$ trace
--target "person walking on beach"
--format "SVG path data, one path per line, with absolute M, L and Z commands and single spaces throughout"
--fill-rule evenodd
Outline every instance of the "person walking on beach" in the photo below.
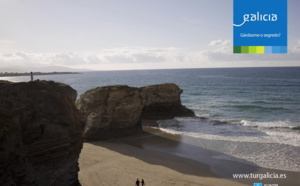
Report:
M 142 186 L 146 185 L 145 184 L 145 183 L 143 179 L 142 180 L 141 182 Z
M 30 73 L 31 81 L 33 81 L 33 72 Z
M 136 186 L 139 186 L 140 184 L 140 182 L 138 178 L 136 181 Z

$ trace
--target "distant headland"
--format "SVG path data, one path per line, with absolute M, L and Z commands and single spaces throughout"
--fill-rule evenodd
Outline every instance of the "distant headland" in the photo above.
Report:
M 11 72 L 0 72 L 0 77 L 18 76 L 30 76 L 30 74 L 31 72 L 18 73 L 16 72 L 17 73 Z M 79 72 L 34 72 L 32 73 L 36 76 L 37 75 L 53 75 L 68 74 L 79 74 Z

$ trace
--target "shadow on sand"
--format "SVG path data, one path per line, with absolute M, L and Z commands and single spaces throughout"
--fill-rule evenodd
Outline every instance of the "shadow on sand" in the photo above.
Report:
M 259 167 L 250 162 L 223 154 L 222 153 L 203 148 L 198 139 L 185 136 L 166 133 L 156 128 L 145 126 L 143 128 L 143 132 L 135 136 L 133 136 L 105 141 L 105 143 L 100 142 L 90 142 L 88 143 L 106 148 L 124 155 L 133 157 L 150 164 L 160 165 L 174 170 L 183 174 L 207 177 L 216 177 L 229 179 L 238 182 L 249 184 L 258 183 L 275 184 L 289 186 L 294 186 L 300 183 L 300 173 L 296 172 L 277 170 Z M 255 179 L 233 179 L 233 174 L 268 174 L 266 173 L 287 174 L 287 179 L 265 179 L 261 180 L 257 178 Z M 118 146 L 110 145 L 114 143 L 121 143 L 145 150 L 138 153 L 132 152 L 132 149 L 120 148 Z M 223 155 L 232 160 L 225 160 L 215 157 L 221 157 Z

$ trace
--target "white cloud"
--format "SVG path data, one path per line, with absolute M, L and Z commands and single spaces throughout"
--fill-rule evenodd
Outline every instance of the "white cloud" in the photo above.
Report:
M 298 45 L 291 47 L 288 54 L 233 54 L 231 40 L 216 40 L 209 43 L 206 50 L 193 51 L 181 48 L 119 48 L 104 50 L 97 52 L 85 52 L 77 53 L 73 52 L 61 53 L 39 53 L 17 52 L 4 52 L 0 53 L 0 67 L 10 67 L 14 66 L 23 67 L 61 66 L 74 68 L 97 69 L 112 69 L 151 68 L 190 68 L 209 67 L 252 66 L 284 66 L 299 65 L 300 55 L 300 44 L 298 41 Z
M 149 63 L 164 62 L 170 60 L 170 58 L 174 57 L 174 53 L 175 55 L 177 49 L 173 48 L 154 48 L 150 49 L 142 48 L 138 49 L 120 48 L 116 48 L 118 49 L 106 50 L 105 50 L 97 54 L 97 58 L 102 62 L 109 63 Z
M 69 66 L 84 65 L 88 66 L 106 64 L 128 64 L 139 63 L 143 64 L 152 63 L 176 62 L 180 62 L 184 57 L 180 54 L 180 50 L 175 48 L 132 48 L 134 49 L 126 48 L 115 48 L 117 49 L 104 50 L 99 52 L 89 53 L 71 53 L 73 52 L 65 53 L 38 53 L 16 52 L 4 52 L 0 53 L 0 62 L 1 66 L 26 66 L 30 65 L 35 66 L 57 65 L 62 66 Z
M 231 42 L 230 40 L 213 40 L 215 41 L 211 41 L 209 44 L 209 46 L 221 46 L 225 47 L 226 46 L 230 46 Z

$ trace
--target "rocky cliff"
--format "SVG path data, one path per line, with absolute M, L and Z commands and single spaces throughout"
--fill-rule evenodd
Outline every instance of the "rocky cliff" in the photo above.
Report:
M 76 103 L 77 107 L 80 111 L 85 119 L 86 122 L 85 133 L 84 135 L 86 140 L 92 140 L 107 139 L 107 138 L 124 136 L 129 134 L 136 133 L 141 127 L 141 115 L 143 108 L 143 99 L 140 89 L 126 86 L 108 86 L 106 87 L 99 87 L 88 91 L 80 96 L 79 100 Z
M 88 91 L 81 95 L 79 99 L 76 103 L 77 107 L 85 119 L 86 123 L 85 132 L 84 136 L 86 140 L 94 140 L 105 139 L 113 137 L 118 137 L 136 133 L 141 129 L 141 119 L 167 119 L 179 116 L 194 116 L 194 112 L 181 105 L 180 95 L 182 91 L 176 84 L 162 84 L 160 85 L 155 85 L 139 88 L 124 86 L 115 86 L 99 87 Z
M 78 93 L 68 85 L 44 81 L 37 81 L 25 83 L 13 83 L 5 81 L 0 81 L 0 181 L 1 185 L 73 185 L 80 185 L 77 177 L 78 169 L 78 160 L 82 145 L 83 123 L 78 111 L 75 106 L 75 101 Z
M 193 111 L 187 108 L 181 104 L 181 101 L 180 96 L 183 91 L 175 84 L 171 83 L 166 83 L 168 84 L 163 84 L 147 86 L 141 88 L 143 94 L 144 100 L 144 109 L 142 114 L 142 118 L 145 119 L 152 119 L 156 120 L 163 119 L 171 119 L 175 117 L 180 117 L 195 116 Z

